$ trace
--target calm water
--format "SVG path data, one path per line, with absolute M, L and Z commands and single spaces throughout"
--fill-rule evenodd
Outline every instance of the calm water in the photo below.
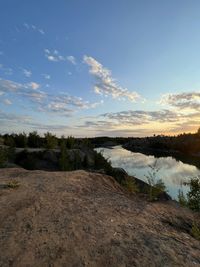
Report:
M 110 160 L 113 167 L 120 167 L 126 170 L 129 175 L 132 175 L 146 182 L 147 182 L 147 178 L 145 177 L 151 169 L 149 166 L 156 164 L 156 168 L 160 171 L 157 172 L 157 179 L 162 179 L 167 187 L 168 192 L 173 199 L 177 199 L 178 191 L 181 188 L 185 194 L 188 190 L 188 186 L 184 186 L 183 183 L 190 180 L 190 178 L 195 177 L 200 174 L 200 170 L 196 167 L 192 165 L 186 164 L 180 161 L 178 161 L 172 157 L 161 157 L 157 158 L 153 156 L 148 156 L 141 153 L 137 153 L 128 151 L 129 150 L 124 149 L 120 146 L 116 146 L 111 149 L 107 148 L 96 148 L 95 150 L 99 152 L 101 151 L 102 155 L 106 158 Z

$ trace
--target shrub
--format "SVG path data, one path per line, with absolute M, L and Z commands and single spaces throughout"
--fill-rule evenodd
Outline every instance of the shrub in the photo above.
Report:
M 198 178 L 192 178 L 189 184 L 190 186 L 190 190 L 187 194 L 188 202 L 189 209 L 190 207 L 191 209 L 196 211 L 200 211 L 200 177 L 196 177 Z
M 76 170 L 81 169 L 82 165 L 81 159 L 79 151 L 75 151 L 74 156 L 73 169 Z
M 184 184 L 190 186 L 190 189 L 186 196 L 185 197 L 183 193 L 180 189 L 179 192 L 178 199 L 179 203 L 183 206 L 186 206 L 195 211 L 200 211 L 200 177 L 196 177 L 191 179 L 190 182 Z
M 148 190 L 150 202 L 151 201 L 157 200 L 160 194 L 167 191 L 164 182 L 160 179 L 156 181 L 156 177 L 159 170 L 156 165 L 157 163 L 157 161 L 155 161 L 154 165 L 150 165 L 151 171 L 148 172 L 148 175 L 144 175 L 146 176 L 149 187 Z
M 14 135 L 10 135 L 6 134 L 4 137 L 4 145 L 6 145 L 10 147 L 15 147 L 16 146 L 15 142 Z
M 139 189 L 133 177 L 129 177 L 129 175 L 124 182 L 122 184 L 130 193 L 139 192 Z
M 182 190 L 179 190 L 178 195 L 178 201 L 181 206 L 187 206 L 187 199 L 184 194 Z
M 38 131 L 32 131 L 34 132 L 30 132 L 28 138 L 28 146 L 34 148 L 40 147 L 41 141 L 41 139 L 37 132 Z
M 0 147 L 0 168 L 2 168 L 6 167 L 6 166 L 8 159 L 8 154 L 7 149 Z
M 66 140 L 66 145 L 68 149 L 70 149 L 74 148 L 75 144 L 75 138 L 72 136 L 68 136 Z
M 200 229 L 197 224 L 198 223 L 194 222 L 193 223 L 191 231 L 192 236 L 198 240 L 200 240 Z
M 45 138 L 45 147 L 48 149 L 54 149 L 57 145 L 57 140 L 56 136 L 48 132 L 44 134 Z
M 19 187 L 20 185 L 20 183 L 16 180 L 12 179 L 14 180 L 12 180 L 9 182 L 8 182 L 7 186 L 10 188 L 15 189 Z
M 61 145 L 60 147 L 61 149 L 59 163 L 60 169 L 63 171 L 67 171 L 71 169 L 70 166 L 69 160 L 67 152 L 65 140 L 63 138 L 61 141 Z
M 22 152 L 16 154 L 16 156 L 15 163 L 21 166 L 26 169 L 31 170 L 37 169 L 36 168 L 36 164 L 39 158 L 40 160 L 41 158 L 41 154 L 40 152 L 36 152 L 30 153 L 26 150 L 25 150 L 21 151 Z
M 27 143 L 28 141 L 27 136 L 24 132 L 19 134 L 17 136 L 17 133 L 14 137 L 16 147 L 20 147 L 23 148 L 27 147 Z

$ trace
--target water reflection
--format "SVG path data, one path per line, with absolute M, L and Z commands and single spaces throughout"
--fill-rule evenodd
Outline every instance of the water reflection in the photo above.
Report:
M 111 149 L 105 148 L 98 148 L 95 150 L 99 152 L 101 151 L 104 157 L 110 160 L 113 167 L 120 167 L 126 170 L 128 174 L 135 176 L 146 182 L 147 180 L 145 176 L 151 170 L 150 166 L 156 164 L 156 168 L 159 169 L 157 175 L 157 179 L 162 179 L 164 182 L 171 197 L 177 199 L 178 191 L 181 187 L 185 194 L 188 190 L 188 186 L 183 185 L 183 183 L 189 181 L 193 177 L 200 175 L 200 170 L 196 167 L 192 165 L 186 164 L 171 157 L 161 157 L 157 158 L 153 156 L 148 156 L 141 153 L 134 153 L 122 148 L 121 146 L 117 146 Z

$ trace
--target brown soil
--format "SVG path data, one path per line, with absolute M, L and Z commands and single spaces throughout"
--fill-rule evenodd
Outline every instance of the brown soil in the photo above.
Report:
M 199 220 L 199 215 L 180 207 L 173 201 L 151 203 L 137 195 L 129 196 L 110 176 L 82 171 L 62 172 L 28 171 L 20 168 L 0 169 L 0 267 L 17 266 L 21 267 L 26 266 L 42 267 L 51 266 L 65 266 L 69 267 L 96 266 L 130 267 L 135 266 L 141 267 L 151 266 L 200 266 L 200 242 L 192 237 L 190 233 L 191 225 L 193 220 Z M 13 179 L 17 180 L 21 186 L 14 188 L 8 188 L 7 184 Z

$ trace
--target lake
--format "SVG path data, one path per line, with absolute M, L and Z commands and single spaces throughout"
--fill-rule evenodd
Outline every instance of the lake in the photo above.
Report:
M 136 177 L 146 182 L 148 181 L 146 177 L 151 170 L 151 166 L 155 166 L 158 171 L 157 174 L 156 179 L 161 179 L 165 184 L 169 194 L 173 199 L 177 199 L 179 189 L 182 189 L 185 195 L 188 191 L 189 187 L 182 184 L 188 181 L 193 177 L 197 177 L 200 173 L 200 169 L 195 166 L 183 163 L 170 156 L 166 157 L 162 157 L 148 156 L 141 153 L 131 152 L 125 149 L 120 146 L 116 146 L 112 148 L 98 148 L 94 149 L 98 152 L 101 152 L 104 157 L 110 160 L 113 167 L 119 167 L 124 169 L 128 174 Z

